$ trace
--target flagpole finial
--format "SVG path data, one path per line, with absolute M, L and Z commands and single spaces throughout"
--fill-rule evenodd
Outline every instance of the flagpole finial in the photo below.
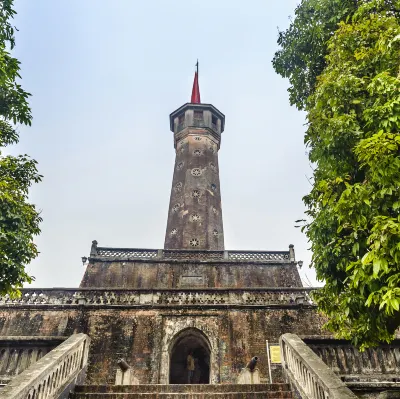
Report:
M 198 58 L 196 64 L 196 69 L 194 79 L 191 98 L 191 103 L 201 103 L 200 96 L 199 84 L 198 77 L 199 65 Z

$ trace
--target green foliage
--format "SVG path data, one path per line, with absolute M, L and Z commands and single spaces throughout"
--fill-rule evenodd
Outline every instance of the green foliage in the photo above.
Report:
M 2 148 L 18 142 L 19 137 L 15 126 L 16 122 L 30 126 L 32 117 L 28 101 L 29 93 L 25 92 L 18 82 L 20 67 L 19 61 L 11 56 L 8 50 L 15 46 L 14 27 L 10 22 L 15 14 L 12 0 L 0 0 L 0 7 L 0 294 L 18 295 L 18 288 L 22 287 L 24 282 L 31 282 L 32 278 L 25 272 L 25 266 L 39 254 L 32 238 L 40 232 L 39 225 L 41 219 L 34 206 L 28 202 L 28 190 L 32 183 L 40 182 L 41 178 L 37 171 L 36 162 L 26 155 L 14 157 L 2 155 Z
M 326 66 L 327 43 L 337 29 L 340 22 L 351 18 L 363 0 L 302 0 L 295 10 L 295 17 L 287 30 L 279 32 L 278 41 L 280 48 L 275 54 L 272 62 L 275 71 L 283 77 L 289 78 L 290 86 L 288 90 L 291 105 L 295 105 L 299 109 L 305 109 L 308 96 L 315 90 L 317 79 Z M 384 5 L 395 13 L 398 7 L 397 0 L 385 0 Z
M 325 68 L 326 64 L 325 56 L 327 52 L 326 43 L 336 30 L 338 23 L 354 12 L 357 6 L 357 1 L 351 0 L 303 0 L 297 7 L 295 11 L 295 18 L 286 31 L 279 31 L 278 43 L 281 49 L 276 52 L 273 61 L 274 70 L 283 77 L 288 77 L 291 85 L 288 90 L 291 105 L 295 105 L 299 109 L 305 109 L 307 97 L 314 91 L 317 78 Z
M 316 270 L 318 279 L 325 282 L 325 286 L 314 296 L 319 308 L 330 318 L 326 326 L 342 338 L 350 339 L 362 349 L 394 338 L 394 331 L 400 324 L 400 94 L 400 28 L 399 19 L 400 1 L 389 3 L 383 0 L 358 1 L 358 8 L 348 20 L 340 22 L 336 31 L 327 42 L 326 64 L 306 102 L 308 125 L 305 140 L 310 150 L 309 157 L 315 166 L 312 191 L 304 198 L 310 222 L 303 227 L 310 241 L 313 253 L 312 264 Z

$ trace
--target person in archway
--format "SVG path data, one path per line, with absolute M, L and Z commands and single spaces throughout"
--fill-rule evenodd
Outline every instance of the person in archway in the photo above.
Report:
M 192 384 L 193 382 L 193 378 L 195 370 L 195 360 L 193 356 L 193 351 L 190 351 L 187 357 L 187 361 L 188 379 L 188 384 Z

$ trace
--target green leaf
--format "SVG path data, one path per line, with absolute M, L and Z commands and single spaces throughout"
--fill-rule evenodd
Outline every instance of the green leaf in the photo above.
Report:
M 373 262 L 373 276 L 376 277 L 378 276 L 381 266 L 381 261 L 378 259 L 374 259 Z
M 17 298 L 24 283 L 29 283 L 34 279 L 26 273 L 25 267 L 39 254 L 33 239 L 41 232 L 39 226 L 42 219 L 34 205 L 29 202 L 29 190 L 32 184 L 39 182 L 43 176 L 38 174 L 36 161 L 31 159 L 27 155 L 13 156 L 4 156 L 4 147 L 18 143 L 19 137 L 15 124 L 21 124 L 30 125 L 32 117 L 28 101 L 30 94 L 21 88 L 20 62 L 9 53 L 15 45 L 13 18 L 15 14 L 12 0 L 1 1 L 0 24 L 0 116 L 0 255 L 1 276 L 0 283 L 0 295 L 8 294 L 12 298 Z
M 391 300 L 391 304 L 394 310 L 399 311 L 399 302 L 396 298 L 392 298 Z

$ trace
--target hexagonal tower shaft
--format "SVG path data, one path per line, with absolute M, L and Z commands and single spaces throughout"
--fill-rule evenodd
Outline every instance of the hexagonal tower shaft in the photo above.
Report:
M 183 249 L 224 250 L 224 242 L 218 156 L 225 118 L 223 114 L 210 104 L 192 103 L 187 103 L 170 115 L 170 125 L 174 135 L 174 146 L 176 150 L 176 155 L 164 249 Z

